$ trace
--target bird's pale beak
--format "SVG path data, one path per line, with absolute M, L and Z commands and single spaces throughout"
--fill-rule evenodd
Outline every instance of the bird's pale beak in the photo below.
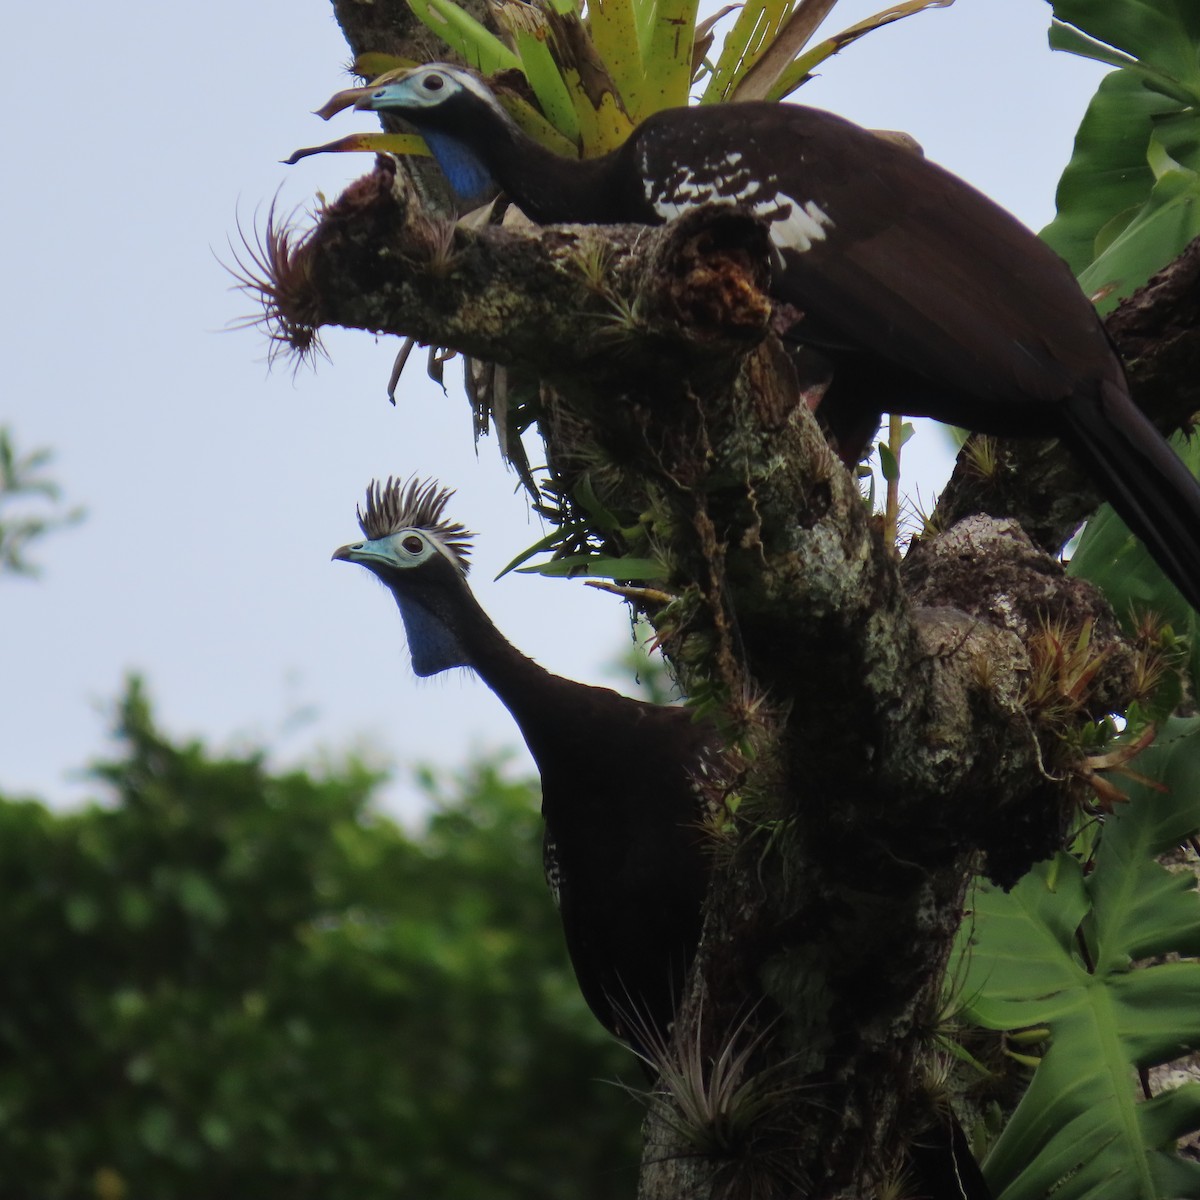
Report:
M 331 560 L 355 561 L 354 556 L 354 552 L 358 547 L 353 544 L 349 544 L 340 547 L 332 553 Z
M 382 89 L 376 86 L 370 86 L 359 90 L 360 94 L 356 98 L 354 102 L 354 108 L 357 110 L 374 110 L 377 96 L 381 93 Z
M 382 82 L 377 82 L 361 89 L 357 89 L 359 94 L 354 101 L 354 109 L 359 110 L 376 111 L 391 101 L 402 100 L 405 94 L 398 85 L 402 82 L 398 80 L 389 80 Z

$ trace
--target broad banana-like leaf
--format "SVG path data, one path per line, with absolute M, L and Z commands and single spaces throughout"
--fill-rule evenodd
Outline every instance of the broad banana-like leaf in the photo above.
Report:
M 1100 230 L 1097 236 L 1098 256 L 1078 277 L 1084 291 L 1095 298 L 1098 311 L 1107 312 L 1149 279 L 1152 274 L 1180 254 L 1195 237 L 1200 236 L 1200 171 L 1172 160 L 1157 177 L 1149 194 L 1127 223 L 1123 223 L 1124 213 L 1114 222 Z M 1156 136 L 1148 147 L 1152 161 L 1160 145 Z M 1185 119 L 1200 132 L 1200 114 Z M 1200 167 L 1200 153 L 1195 153 L 1195 161 Z
M 983 1167 L 998 1200 L 1158 1200 L 1200 1197 L 1200 1167 L 1174 1155 L 1173 1139 L 1200 1126 L 1200 1085 L 1187 1085 L 1143 1102 L 1136 1084 L 1136 1071 L 1172 1060 L 1200 1046 L 1200 962 L 1174 961 L 1133 969 L 1134 959 L 1200 954 L 1200 900 L 1191 871 L 1170 872 L 1156 861 L 1200 827 L 1200 718 L 1169 720 L 1155 745 L 1138 758 L 1138 770 L 1162 782 L 1165 792 L 1135 783 L 1129 787 L 1130 802 L 1105 821 L 1090 874 L 1075 856 L 1064 854 L 1037 867 L 1009 892 L 981 884 L 959 942 L 957 979 L 966 1016 L 996 1031 L 1045 1025 L 1050 1043 L 1031 1084 Z
M 1073 156 L 1059 181 L 1057 216 L 1041 236 L 1066 259 L 1102 312 L 1109 310 L 1175 257 L 1200 233 L 1200 114 L 1195 97 L 1200 97 L 1200 6 L 1162 0 L 1055 0 L 1051 44 L 1122 67 L 1102 80 L 1077 134 Z M 1176 632 L 1192 639 L 1192 681 L 1200 680 L 1200 629 L 1195 615 L 1107 505 L 1090 520 L 1072 559 L 1070 570 L 1101 584 L 1122 619 L 1147 608 L 1162 615 Z M 1196 474 L 1200 468 L 1194 444 L 1176 442 Z
M 1167 86 L 1191 98 L 1189 103 L 1200 103 L 1200 61 L 1196 56 L 1196 48 L 1200 43 L 1200 6 L 1182 0 L 1051 0 L 1055 18 L 1051 30 L 1051 45 L 1060 39 L 1069 40 L 1071 26 L 1096 53 L 1086 53 L 1078 40 L 1062 47 L 1117 65 L 1110 56 L 1115 48 L 1139 63 L 1139 69 L 1161 80 L 1171 81 Z
M 1156 118 L 1178 109 L 1171 99 L 1146 87 L 1142 78 L 1133 72 L 1115 71 L 1102 79 L 1077 132 L 1073 154 L 1058 183 L 1056 218 L 1039 235 L 1080 275 L 1094 260 L 1103 247 L 1097 243 L 1103 231 L 1115 225 L 1118 231 L 1130 222 L 1148 197 L 1156 180 L 1146 155 Z
M 1041 235 L 1070 262 L 1086 291 L 1098 298 L 1101 311 L 1109 309 L 1177 255 L 1200 230 L 1200 6 L 1167 0 L 1053 0 L 1055 18 L 1050 34 L 1051 45 L 1120 66 L 1102 82 L 1081 125 L 1072 159 L 1061 178 L 1058 194 L 1059 215 Z

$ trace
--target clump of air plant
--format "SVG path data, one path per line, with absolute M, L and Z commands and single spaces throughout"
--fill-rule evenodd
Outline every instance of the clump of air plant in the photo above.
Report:
M 1176 668 L 1185 651 L 1169 629 L 1151 615 L 1136 619 L 1134 630 L 1135 652 L 1131 658 L 1134 699 L 1123 720 L 1116 722 L 1110 713 L 1094 718 L 1094 681 L 1109 655 L 1094 646 L 1090 619 L 1075 631 L 1062 622 L 1045 621 L 1029 640 L 1030 673 L 1022 695 L 1025 710 L 1054 731 L 1071 752 L 1068 771 L 1087 786 L 1094 798 L 1084 804 L 1085 812 L 1110 812 L 1128 798 L 1109 777 L 1120 774 L 1151 787 L 1156 786 L 1128 766 L 1155 739 L 1157 720 L 1176 706 L 1180 692 Z
M 928 537 L 934 536 L 945 531 L 944 518 L 937 509 L 935 495 L 933 508 L 928 508 L 921 500 L 918 493 L 916 500 L 909 496 L 908 502 L 913 522 L 916 528 L 912 536 L 913 542 Z
M 293 216 L 281 220 L 272 202 L 262 229 L 257 221 L 249 234 L 238 221 L 240 246 L 230 241 L 233 262 L 224 264 L 235 280 L 234 287 L 258 303 L 260 310 L 232 323 L 232 328 L 255 328 L 265 332 L 269 340 L 268 361 L 272 366 L 280 355 L 295 357 L 296 368 L 325 354 L 318 332 L 321 323 L 318 301 L 310 270 L 310 241 L 313 230 L 299 231 Z
M 988 481 L 995 477 L 999 469 L 999 450 L 997 440 L 991 436 L 978 434 L 968 439 L 964 446 L 965 462 L 968 470 L 981 480 Z
M 969 663 L 969 671 L 972 684 L 976 690 L 986 696 L 991 697 L 997 694 L 999 686 L 1000 673 L 994 658 L 990 653 L 979 652 L 972 654 Z
M 872 1190 L 869 1194 L 873 1200 L 910 1200 L 914 1193 L 913 1189 L 914 1183 L 903 1156 L 899 1156 L 883 1173 L 874 1185 Z
M 1092 640 L 1093 622 L 1089 619 L 1074 631 L 1062 621 L 1043 619 L 1040 628 L 1029 637 L 1028 646 L 1030 671 L 1024 687 L 1023 708 L 1052 726 L 1067 727 L 1087 713 L 1092 683 L 1106 658 L 1106 651 L 1096 649 Z
M 413 234 L 414 247 L 408 257 L 421 268 L 427 277 L 434 280 L 445 280 L 451 275 L 461 254 L 458 242 L 459 223 L 450 219 L 420 215 L 414 219 L 410 227 Z
M 590 290 L 602 296 L 611 295 L 611 289 L 608 279 L 609 272 L 613 257 L 612 245 L 602 238 L 585 233 L 571 254 L 571 261 L 579 268 Z
M 602 294 L 609 311 L 600 314 L 599 319 L 602 323 L 601 335 L 615 341 L 638 338 L 648 330 L 648 324 L 644 315 L 642 298 L 638 296 L 630 300 L 608 289 Z
M 1150 703 L 1153 708 L 1172 712 L 1181 701 L 1182 681 L 1180 673 L 1186 662 L 1188 650 L 1187 645 L 1160 615 L 1149 609 L 1140 609 L 1132 612 L 1129 631 L 1134 648 L 1134 697 L 1140 703 Z
M 626 1088 L 647 1103 L 654 1118 L 672 1135 L 669 1145 L 657 1149 L 710 1159 L 714 1170 L 715 1194 L 765 1200 L 805 1193 L 808 1183 L 796 1162 L 798 1122 L 794 1115 L 796 1096 L 803 1086 L 794 1078 L 795 1056 L 761 1065 L 779 1020 L 756 1022 L 757 1008 L 723 1031 L 711 1054 L 705 1051 L 705 1016 L 701 1005 L 690 1030 L 669 1040 L 653 1029 L 639 1028 L 646 1064 L 657 1074 L 657 1082 L 648 1093 Z M 650 1154 L 657 1151 L 651 1134 Z
M 702 826 L 719 865 L 726 865 L 741 850 L 754 861 L 756 873 L 764 856 L 778 846 L 780 838 L 791 826 L 786 786 L 778 749 L 778 734 L 783 716 L 771 706 L 765 694 L 747 684 L 736 697 L 728 697 L 713 718 L 719 727 L 724 747 L 721 772 L 699 783 L 697 789 L 705 804 L 706 818 Z

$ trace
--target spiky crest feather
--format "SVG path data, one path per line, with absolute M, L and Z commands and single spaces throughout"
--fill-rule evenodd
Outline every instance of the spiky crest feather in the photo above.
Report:
M 406 528 L 419 528 L 434 536 L 465 576 L 469 570 L 468 557 L 474 535 L 461 524 L 447 521 L 441 518 L 446 506 L 455 493 L 453 489 L 442 488 L 436 480 L 422 480 L 414 475 L 406 483 L 390 475 L 384 484 L 375 479 L 367 488 L 365 509 L 359 505 L 357 509 L 358 523 L 365 536 L 373 540 L 383 538 Z

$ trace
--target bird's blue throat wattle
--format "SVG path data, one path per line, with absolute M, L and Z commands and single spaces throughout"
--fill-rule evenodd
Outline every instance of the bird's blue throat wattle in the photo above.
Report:
M 421 677 L 427 677 L 452 668 L 471 666 L 470 659 L 453 634 L 443 623 L 417 602 L 393 592 L 405 625 L 414 673 Z
M 450 135 L 441 132 L 422 130 L 422 135 L 432 154 L 458 200 L 467 208 L 479 207 L 491 200 L 500 189 L 494 178 L 480 159 L 464 143 Z

